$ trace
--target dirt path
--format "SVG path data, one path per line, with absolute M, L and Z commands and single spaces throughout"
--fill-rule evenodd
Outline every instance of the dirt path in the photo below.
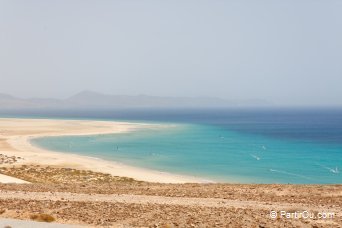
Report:
M 10 199 L 33 200 L 37 200 L 41 201 L 46 200 L 54 201 L 91 202 L 124 203 L 131 204 L 153 204 L 186 206 L 209 207 L 217 208 L 218 207 L 231 207 L 244 209 L 249 208 L 271 210 L 284 210 L 298 208 L 305 210 L 327 210 L 338 213 L 340 209 L 335 209 L 322 206 L 320 207 L 314 207 L 303 204 L 295 203 L 281 203 L 279 202 L 273 203 L 257 201 L 252 201 L 232 200 L 212 198 L 198 198 L 176 197 L 154 196 L 143 195 L 113 194 L 108 195 L 106 194 L 85 194 L 61 192 L 38 192 L 40 193 L 33 192 L 11 191 L 6 191 L 0 190 L 0 199 Z

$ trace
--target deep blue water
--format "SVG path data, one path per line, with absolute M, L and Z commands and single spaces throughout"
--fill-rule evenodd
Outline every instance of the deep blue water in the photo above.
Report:
M 167 129 L 144 130 L 118 135 L 71 137 L 54 137 L 37 139 L 33 142 L 42 147 L 61 151 L 70 152 L 119 161 L 129 164 L 164 171 L 191 175 L 221 181 L 252 183 L 342 183 L 342 177 L 340 172 L 342 168 L 342 110 L 334 109 L 270 109 L 266 110 L 160 110 L 91 111 L 86 112 L 60 113 L 58 117 L 91 118 L 109 120 L 125 120 L 164 123 L 176 123 L 173 127 Z

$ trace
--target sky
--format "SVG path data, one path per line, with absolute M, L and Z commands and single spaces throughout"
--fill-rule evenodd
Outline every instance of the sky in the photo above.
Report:
M 134 95 L 142 94 L 160 96 L 185 97 L 216 97 L 233 100 L 263 100 L 278 105 L 342 106 L 342 0 L 206 0 L 116 0 L 61 0 L 57 1 L 37 0 L 0 0 L 0 93 L 5 93 L 25 98 L 37 97 L 56 98 L 65 98 L 84 90 L 90 90 L 111 94 Z

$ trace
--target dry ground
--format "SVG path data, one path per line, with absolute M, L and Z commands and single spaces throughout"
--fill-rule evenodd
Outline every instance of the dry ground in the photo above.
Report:
M 163 184 L 142 182 L 129 178 L 117 177 L 106 174 L 89 171 L 58 167 L 47 167 L 31 165 L 27 166 L 0 168 L 0 173 L 23 179 L 33 184 L 0 184 L 0 217 L 27 219 L 35 219 L 46 216 L 51 216 L 51 219 L 61 223 L 80 224 L 93 226 L 144 227 L 342 227 L 342 185 L 304 185 L 216 184 Z M 284 218 L 270 219 L 270 210 L 293 212 L 306 210 L 313 213 L 324 212 L 333 212 L 335 217 L 327 219 L 288 219 Z

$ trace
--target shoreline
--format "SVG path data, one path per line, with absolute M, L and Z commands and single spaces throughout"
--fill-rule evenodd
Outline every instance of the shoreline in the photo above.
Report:
M 201 225 L 209 227 L 224 227 L 228 226 L 237 227 L 245 226 L 250 227 L 326 227 L 340 227 L 342 223 L 341 209 L 342 185 L 248 184 L 217 183 L 205 184 L 201 181 L 193 181 L 183 176 L 179 176 L 131 167 L 100 159 L 65 153 L 46 150 L 31 145 L 30 139 L 36 137 L 66 135 L 88 134 L 96 132 L 125 132 L 142 127 L 164 127 L 156 125 L 142 125 L 114 122 L 68 121 L 40 120 L 0 120 L 0 164 L 2 174 L 28 180 L 30 184 L 12 184 L 0 183 L 0 223 L 2 218 L 21 219 L 24 226 L 28 226 L 32 221 L 47 222 L 53 222 L 52 225 L 63 224 L 91 227 L 201 227 Z M 285 211 L 292 212 L 323 212 L 330 213 L 328 219 L 287 219 L 283 218 L 275 219 L 270 218 L 270 211 Z M 140 175 L 144 178 L 158 179 L 151 182 L 145 181 L 140 182 L 127 177 L 125 172 Z M 11 221 L 5 225 L 17 226 L 17 221 Z M 48 223 L 39 223 L 44 227 Z M 99 170 L 95 172 L 90 170 Z
M 144 128 L 149 128 L 160 127 L 163 125 L 152 124 L 106 121 L 82 120 L 69 120 L 37 119 L 0 118 L 0 126 L 2 130 L 0 133 L 0 137 L 5 139 L 9 146 L 7 151 L 0 147 L 0 153 L 10 156 L 17 156 L 25 159 L 13 165 L 28 165 L 35 164 L 79 169 L 92 171 L 106 173 L 116 176 L 129 177 L 141 181 L 164 183 L 214 183 L 212 181 L 194 177 L 163 172 L 155 170 L 131 166 L 115 161 L 107 161 L 100 158 L 92 157 L 65 152 L 61 152 L 44 149 L 32 144 L 31 140 L 35 138 L 49 137 L 68 136 L 96 135 L 109 134 L 118 134 L 132 131 Z M 19 127 L 20 132 L 16 133 L 6 134 L 6 129 L 8 133 L 12 131 L 11 125 Z

